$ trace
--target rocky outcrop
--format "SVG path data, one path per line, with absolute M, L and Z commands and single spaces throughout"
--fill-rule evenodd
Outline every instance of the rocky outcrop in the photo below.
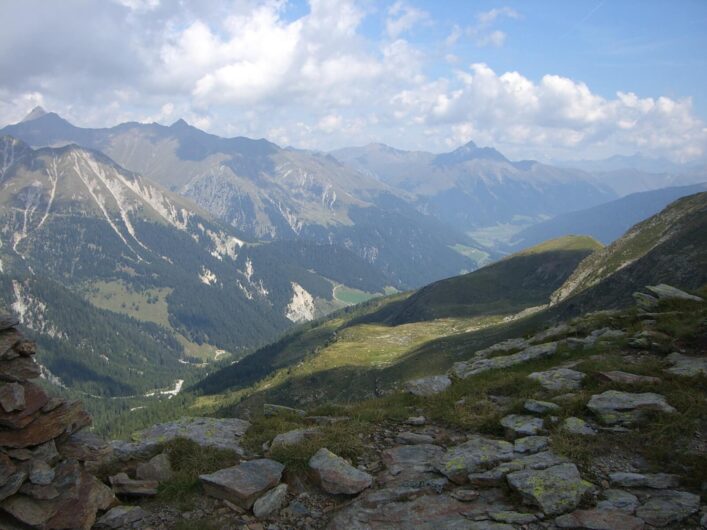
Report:
M 369 474 L 355 468 L 343 459 L 325 448 L 321 448 L 309 461 L 309 467 L 315 479 L 326 492 L 333 494 L 347 494 L 351 495 L 356 494 L 371 486 L 372 482 L 372 478 Z
M 405 389 L 410 393 L 417 396 L 424 397 L 434 395 L 442 392 L 448 388 L 451 385 L 451 381 L 447 375 L 436 375 L 409 381 L 405 384 Z
M 108 455 L 107 446 L 91 435 L 85 436 L 81 429 L 91 424 L 91 418 L 80 403 L 49 397 L 41 387 L 30 380 L 40 376 L 40 368 L 34 359 L 35 343 L 24 340 L 15 327 L 19 322 L 11 317 L 0 316 L 0 521 L 5 527 L 20 526 L 49 530 L 91 528 L 99 511 L 108 509 L 117 502 L 111 490 L 89 472 L 89 462 L 96 463 Z

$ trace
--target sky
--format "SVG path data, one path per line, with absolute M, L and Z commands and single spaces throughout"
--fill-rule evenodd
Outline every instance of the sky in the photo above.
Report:
M 400 148 L 442 152 L 470 141 L 496 147 L 512 159 L 592 159 L 636 152 L 683 162 L 705 159 L 707 146 L 707 2 L 703 0 L 444 1 L 402 0 L 264 0 L 0 0 L 0 124 L 15 123 L 38 104 L 80 126 L 105 127 L 125 121 L 171 123 L 181 118 L 204 130 L 224 136 L 264 137 L 281 145 L 324 150 L 379 141 Z

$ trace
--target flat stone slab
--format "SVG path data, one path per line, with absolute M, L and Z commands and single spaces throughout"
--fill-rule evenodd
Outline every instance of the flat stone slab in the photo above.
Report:
M 433 471 L 437 462 L 441 459 L 445 451 L 442 447 L 431 444 L 418 444 L 416 445 L 404 445 L 384 450 L 381 455 L 382 461 L 388 470 L 395 474 L 404 473 L 425 473 Z
M 258 497 L 279 483 L 284 467 L 281 463 L 268 459 L 258 459 L 244 462 L 236 466 L 223 469 L 211 474 L 199 475 L 201 480 L 208 495 L 229 501 L 245 509 L 249 509 Z
M 365 496 L 359 499 L 350 506 L 336 514 L 327 528 L 331 530 L 407 530 L 411 529 L 420 530 L 470 530 L 472 523 L 463 514 L 470 506 L 446 495 L 423 495 L 412 499 L 404 495 L 391 495 L 388 500 L 382 495 L 378 494 L 378 503 L 374 499 L 373 494 L 378 492 L 371 492 L 371 496 Z
M 405 385 L 406 391 L 417 396 L 426 397 L 440 393 L 447 389 L 451 384 L 450 378 L 446 375 L 436 375 L 408 381 Z
M 585 377 L 584 373 L 567 368 L 558 368 L 541 372 L 537 372 L 531 373 L 528 377 L 533 380 L 538 381 L 543 388 L 552 391 L 566 391 L 577 390 L 581 387 L 582 381 Z
M 279 434 L 274 438 L 271 445 L 271 449 L 275 449 L 281 447 L 285 447 L 295 445 L 302 443 L 308 439 L 315 437 L 321 433 L 320 429 L 316 428 L 307 428 L 303 429 L 298 429 Z
M 111 486 L 116 495 L 135 497 L 144 497 L 155 496 L 158 491 L 158 487 L 159 483 L 155 480 L 136 480 L 129 478 L 126 473 L 120 473 L 109 478 Z
M 705 301 L 701 297 L 693 295 L 672 286 L 665 284 L 660 284 L 655 286 L 647 286 L 646 288 L 654 294 L 661 300 L 685 300 L 697 302 L 701 302 Z
M 571 511 L 577 508 L 585 494 L 593 488 L 592 484 L 582 479 L 576 465 L 569 463 L 564 463 L 541 470 L 527 469 L 508 474 L 507 481 L 511 488 L 522 495 L 524 502 L 538 506 L 547 515 L 557 515 Z
M 531 399 L 527 399 L 524 404 L 524 409 L 530 412 L 538 414 L 544 414 L 556 411 L 560 409 L 560 406 L 554 403 L 550 402 Z
M 555 524 L 558 528 L 565 529 L 611 530 L 643 530 L 645 525 L 643 520 L 620 511 L 599 509 L 594 509 L 590 510 L 578 510 L 569 514 L 560 516 L 555 519 Z
M 268 417 L 283 414 L 290 414 L 300 416 L 305 416 L 306 412 L 303 410 L 282 405 L 272 404 L 267 403 L 263 405 L 263 414 Z
M 665 371 L 675 375 L 691 377 L 701 375 L 707 375 L 707 357 L 698 357 L 688 356 L 675 352 L 667 356 L 666 360 L 674 365 Z
M 616 510 L 631 514 L 633 514 L 639 505 L 639 501 L 637 497 L 631 493 L 627 491 L 616 489 L 607 489 L 602 492 L 603 500 L 600 500 L 597 504 L 597 509 L 612 510 Z
M 639 375 L 621 371 L 605 371 L 598 374 L 605 380 L 617 383 L 630 385 L 633 384 L 659 384 L 662 380 L 656 377 Z
M 450 374 L 458 378 L 463 379 L 494 369 L 505 368 L 513 366 L 532 360 L 547 357 L 552 355 L 557 352 L 558 342 L 550 342 L 548 343 L 530 346 L 517 353 L 489 358 L 483 358 L 476 360 L 455 363 L 452 367 Z
M 224 418 L 194 417 L 155 425 L 132 436 L 135 442 L 131 443 L 121 442 L 112 443 L 115 455 L 118 459 L 125 460 L 133 458 L 143 458 L 151 453 L 160 445 L 178 439 L 187 439 L 203 447 L 230 450 L 241 456 L 245 456 L 245 451 L 240 444 L 240 440 L 251 425 L 248 421 L 235 418 Z
M 651 525 L 660 527 L 679 522 L 690 516 L 698 511 L 700 499 L 698 495 L 683 491 L 666 490 L 655 493 L 641 506 L 636 511 L 636 515 Z
M 646 412 L 652 412 L 675 413 L 675 409 L 667 403 L 664 396 L 654 393 L 631 393 L 613 390 L 609 390 L 599 394 L 592 396 L 587 406 L 604 424 L 630 426 L 640 421 Z
M 139 521 L 143 519 L 147 516 L 147 512 L 138 506 L 117 506 L 112 508 L 97 520 L 94 528 L 102 530 L 104 529 L 117 530 L 128 528 L 131 524 Z
M 402 444 L 408 445 L 429 444 L 434 444 L 434 439 L 431 435 L 408 432 L 400 432 L 396 437 L 396 442 Z
M 566 432 L 572 434 L 586 436 L 593 436 L 597 434 L 596 429 L 589 424 L 583 419 L 575 417 L 567 417 L 561 425 L 561 429 Z
M 475 435 L 466 442 L 455 447 L 449 448 L 440 460 L 437 469 L 451 480 L 459 484 L 467 482 L 469 473 L 481 472 L 495 466 L 499 463 L 512 460 L 514 456 L 512 443 L 502 440 L 496 440 Z
M 622 472 L 609 473 L 610 482 L 614 485 L 633 488 L 644 488 L 663 489 L 674 488 L 679 486 L 680 479 L 678 475 L 663 473 L 645 474 Z
M 544 424 L 543 419 L 532 416 L 512 414 L 501 419 L 500 422 L 505 429 L 508 437 L 512 439 L 519 437 L 537 435 L 543 430 Z
M 325 448 L 321 448 L 309 461 L 309 467 L 312 473 L 321 486 L 327 493 L 336 494 L 344 494 L 353 495 L 359 493 L 372 485 L 372 476 L 352 466 L 342 458 Z

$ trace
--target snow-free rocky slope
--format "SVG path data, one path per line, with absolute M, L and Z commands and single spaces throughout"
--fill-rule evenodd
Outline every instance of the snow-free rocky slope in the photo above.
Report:
M 180 379 L 188 379 L 203 361 L 242 353 L 272 340 L 295 322 L 309 321 L 343 305 L 334 298 L 334 288 L 341 285 L 371 293 L 382 292 L 389 280 L 371 265 L 343 247 L 295 241 L 253 245 L 194 204 L 139 175 L 123 169 L 104 154 L 74 145 L 34 150 L 20 140 L 6 136 L 0 140 L 0 297 L 20 318 L 25 331 L 43 345 L 39 358 L 47 378 L 56 384 L 93 395 L 124 396 L 173 389 Z
M 167 189 L 187 197 L 250 240 L 294 239 L 338 245 L 350 250 L 391 278 L 391 284 L 398 288 L 416 287 L 443 277 L 474 269 L 486 255 L 468 236 L 411 206 L 408 194 L 349 168 L 329 155 L 280 147 L 264 139 L 224 138 L 206 133 L 180 120 L 171 125 L 128 123 L 105 129 L 78 128 L 54 113 L 36 113 L 34 118 L 3 128 L 0 133 L 14 136 L 33 146 L 58 146 L 73 143 L 103 152 L 125 168 L 143 175 Z M 466 255 L 456 252 L 457 247 L 467 249 Z

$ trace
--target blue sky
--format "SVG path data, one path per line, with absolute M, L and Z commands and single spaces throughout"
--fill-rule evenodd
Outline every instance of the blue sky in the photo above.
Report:
M 497 147 L 514 158 L 593 158 L 638 152 L 685 161 L 704 158 L 707 147 L 707 36 L 707 1 L 505 1 L 339 0 L 213 0 L 205 3 L 176 0 L 66 0 L 50 3 L 39 0 L 5 0 L 0 7 L 0 121 L 13 122 L 38 103 L 83 126 L 104 126 L 127 120 L 172 122 L 181 117 L 216 134 L 266 137 L 281 144 L 322 150 L 377 141 L 404 148 L 445 151 L 470 140 Z

